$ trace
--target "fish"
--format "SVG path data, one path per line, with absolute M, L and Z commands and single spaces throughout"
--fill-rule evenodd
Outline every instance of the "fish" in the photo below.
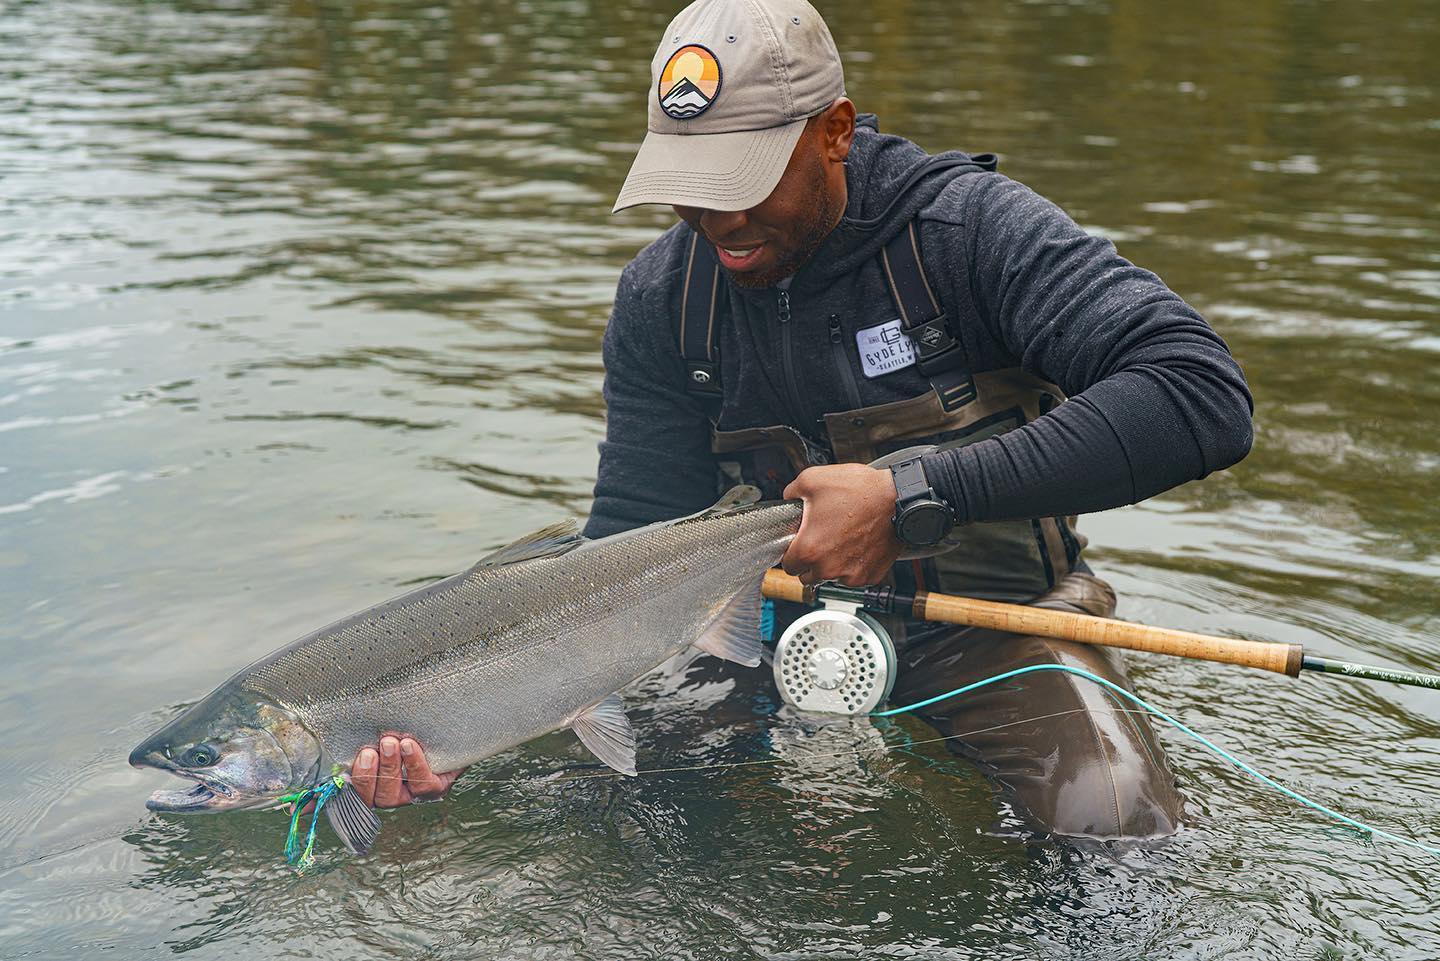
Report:
M 164 770 L 191 783 L 184 789 L 156 791 L 146 802 L 151 811 L 189 814 L 274 808 L 304 793 L 325 790 L 324 814 L 351 853 L 365 853 L 379 834 L 379 821 L 349 782 L 349 765 L 359 749 L 389 731 L 405 732 L 422 744 L 434 771 L 457 770 L 552 731 L 569 728 L 598 759 L 623 775 L 636 775 L 636 739 L 618 691 L 690 647 L 752 668 L 760 664 L 761 585 L 765 571 L 777 563 L 800 526 L 801 501 L 761 501 L 758 489 L 741 485 L 703 512 L 596 539 L 584 539 L 573 519 L 536 531 L 485 557 L 468 570 L 386 601 L 312 632 L 248 665 L 143 741 L 129 756 L 131 766 Z

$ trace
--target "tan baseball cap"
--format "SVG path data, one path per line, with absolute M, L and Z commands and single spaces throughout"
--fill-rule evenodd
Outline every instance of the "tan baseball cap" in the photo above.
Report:
M 612 210 L 650 203 L 701 207 L 716 210 L 743 210 L 758 204 L 772 192 L 786 167 L 807 119 L 823 111 L 845 93 L 839 52 L 822 17 L 806 0 L 696 0 L 675 18 L 665 32 L 653 59 L 648 104 L 648 132 Z

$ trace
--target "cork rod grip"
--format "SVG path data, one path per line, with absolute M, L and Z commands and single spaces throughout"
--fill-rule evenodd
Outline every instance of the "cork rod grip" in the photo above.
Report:
M 805 604 L 815 603 L 815 589 L 805 585 L 796 577 L 778 568 L 771 568 L 765 572 L 762 584 L 762 595 L 768 598 Z
M 1066 611 L 979 600 L 933 593 L 921 593 L 915 598 L 914 615 L 925 620 L 994 629 L 1011 633 L 1035 635 L 1083 643 L 1245 666 L 1295 676 L 1300 674 L 1303 653 L 1300 645 L 1224 638 L 1115 620 Z

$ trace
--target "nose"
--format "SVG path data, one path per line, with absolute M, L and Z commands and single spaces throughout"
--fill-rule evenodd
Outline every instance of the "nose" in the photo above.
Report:
M 736 235 L 748 225 L 748 211 L 720 211 L 705 209 L 699 218 L 701 227 L 705 235 L 713 241 L 718 241 Z
M 152 741 L 147 741 L 133 749 L 128 758 L 128 763 L 133 767 L 156 766 L 162 752 L 162 746 Z

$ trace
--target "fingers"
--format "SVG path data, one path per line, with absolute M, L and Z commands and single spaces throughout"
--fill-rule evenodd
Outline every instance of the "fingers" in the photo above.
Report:
M 789 484 L 781 495 L 784 500 L 804 499 L 800 528 L 792 539 L 780 561 L 781 568 L 807 585 L 815 584 L 818 580 L 812 572 L 815 560 L 809 549 L 811 539 L 808 530 L 813 515 L 804 492 L 808 486 L 801 481 L 806 471 Z
M 409 804 L 415 799 L 435 799 L 444 795 L 463 771 L 437 773 L 433 771 L 419 743 L 412 737 L 388 733 L 379 738 L 379 748 L 366 746 L 358 752 L 351 771 L 352 784 L 363 801 L 372 807 L 389 808 Z
M 375 747 L 367 746 L 359 751 L 353 764 L 351 774 L 352 785 L 365 803 L 369 806 L 375 806 L 376 780 L 378 753 Z
M 381 736 L 379 747 L 379 759 L 374 793 L 373 806 L 381 808 L 397 807 L 409 803 L 404 781 L 399 738 L 392 734 Z
M 418 798 L 433 799 L 442 796 L 453 781 L 453 776 L 448 783 L 432 771 L 423 751 L 414 739 L 407 737 L 400 740 L 400 749 L 403 760 L 408 788 L 411 794 Z
M 798 534 L 782 557 L 780 563 L 781 568 L 788 573 L 796 577 L 803 583 L 811 586 L 820 580 L 813 567 L 814 562 L 807 554 L 805 547 L 806 543 Z M 797 549 L 796 544 L 802 545 Z

